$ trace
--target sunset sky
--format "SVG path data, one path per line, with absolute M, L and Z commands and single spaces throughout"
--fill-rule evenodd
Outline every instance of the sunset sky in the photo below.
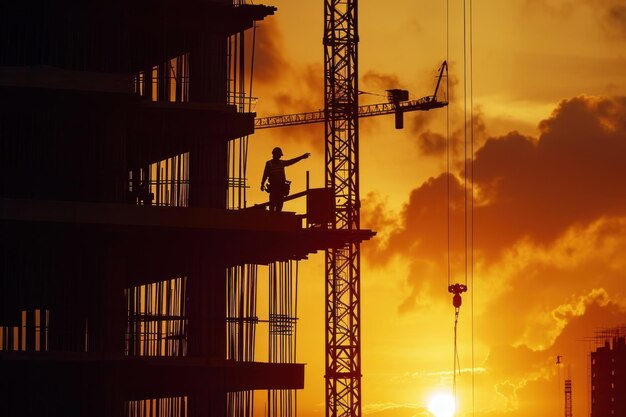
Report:
M 563 393 L 557 377 L 570 373 L 574 387 L 574 416 L 588 416 L 587 354 L 591 345 L 583 340 L 600 327 L 626 323 L 626 70 L 626 0 L 478 0 L 473 2 L 473 95 L 475 124 L 475 277 L 460 312 L 459 351 L 462 374 L 458 377 L 459 415 L 472 415 L 472 381 L 475 390 L 474 415 L 552 417 L 563 414 Z M 446 109 L 405 114 L 405 130 L 394 130 L 393 115 L 362 119 L 360 125 L 360 158 L 362 226 L 379 232 L 362 250 L 363 414 L 374 417 L 427 416 L 427 401 L 437 392 L 450 392 L 452 385 L 454 311 L 447 290 L 447 187 L 450 183 L 452 202 L 451 260 L 453 281 L 464 282 L 462 225 L 463 207 L 463 146 L 462 1 L 450 0 L 450 119 L 452 176 L 446 176 Z M 360 1 L 359 88 L 377 95 L 390 88 L 406 88 L 414 99 L 433 93 L 436 71 L 446 56 L 446 1 L 413 0 Z M 278 7 L 277 13 L 258 24 L 253 96 L 259 97 L 256 110 L 259 117 L 315 110 L 323 108 L 323 0 L 276 0 L 264 2 Z M 305 386 L 298 398 L 300 416 L 319 416 L 324 414 L 324 256 L 318 253 L 300 265 L 298 358 L 307 364 Z M 251 187 L 248 205 L 268 198 L 259 188 L 263 166 L 274 146 L 282 146 L 286 159 L 311 151 L 312 157 L 286 170 L 294 192 L 304 189 L 305 171 L 311 171 L 311 187 L 323 187 L 323 124 L 258 131 L 250 140 L 248 176 Z M 386 101 L 383 96 L 361 95 L 362 103 Z M 302 211 L 302 205 L 287 203 L 285 210 Z M 555 364 L 557 354 L 564 357 L 560 370 Z

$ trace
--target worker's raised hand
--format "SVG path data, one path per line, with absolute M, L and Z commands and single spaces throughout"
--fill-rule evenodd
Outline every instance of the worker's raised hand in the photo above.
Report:
M 311 154 L 307 152 L 308 153 L 303 154 L 303 159 L 304 159 L 308 158 Z

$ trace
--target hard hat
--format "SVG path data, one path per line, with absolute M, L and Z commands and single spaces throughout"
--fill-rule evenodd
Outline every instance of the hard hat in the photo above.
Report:
M 275 156 L 283 156 L 283 153 L 281 148 L 279 147 L 275 147 L 272 151 L 272 155 Z

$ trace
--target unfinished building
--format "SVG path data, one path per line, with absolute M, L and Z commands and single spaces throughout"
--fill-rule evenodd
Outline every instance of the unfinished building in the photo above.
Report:
M 626 410 L 626 368 L 626 327 L 619 327 L 615 328 L 597 330 L 594 340 L 597 346 L 590 356 L 591 376 L 591 417 L 626 416 Z
M 45 2 L 37 1 L 3 3 L 0 15 L 0 261 L 0 402 L 3 415 L 46 416 L 251 416 L 254 390 L 268 390 L 267 415 L 292 415 L 295 408 L 294 391 L 304 385 L 304 366 L 295 361 L 296 263 L 311 253 L 371 238 L 372 231 L 332 230 L 324 192 L 310 193 L 309 211 L 305 216 L 246 208 L 246 164 L 248 136 L 255 130 L 248 88 L 250 75 L 245 32 L 277 10 L 272 7 L 230 0 L 138 1 Z M 259 265 L 268 265 L 268 317 L 259 317 L 257 306 Z M 255 354 L 257 326 L 267 326 L 269 356 L 262 362 Z

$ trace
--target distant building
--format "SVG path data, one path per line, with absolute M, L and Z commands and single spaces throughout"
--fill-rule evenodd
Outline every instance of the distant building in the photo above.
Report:
M 591 354 L 591 417 L 626 417 L 626 328 L 616 328 L 597 332 L 596 337 L 597 341 L 603 340 L 603 344 L 595 349 Z

